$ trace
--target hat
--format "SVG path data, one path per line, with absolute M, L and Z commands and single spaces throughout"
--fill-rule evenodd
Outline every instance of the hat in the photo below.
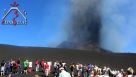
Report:
M 131 67 L 130 67 L 126 70 L 130 73 L 133 74 L 134 72 L 133 68 Z
M 58 70 L 64 70 L 64 68 L 62 67 Z

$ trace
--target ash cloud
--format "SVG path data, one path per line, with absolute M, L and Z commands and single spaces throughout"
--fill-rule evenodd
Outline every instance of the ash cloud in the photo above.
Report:
M 71 0 L 70 5 L 70 17 L 68 22 L 69 22 L 67 26 L 68 26 L 66 31 L 67 31 L 68 36 L 68 40 L 64 42 L 60 45 L 60 47 L 62 46 L 68 48 L 72 48 L 70 47 L 76 48 L 80 47 L 86 44 L 94 44 L 99 46 L 100 42 L 99 39 L 100 41 L 100 30 L 102 25 L 101 20 L 100 12 L 101 10 L 100 11 L 101 5 L 101 0 Z
M 68 40 L 60 44 L 60 47 L 71 48 L 78 48 L 82 47 L 85 49 L 87 48 L 85 47 L 89 45 L 93 46 L 97 45 L 99 48 L 101 47 L 107 50 L 109 50 L 115 52 L 131 52 L 136 51 L 135 31 L 136 27 L 136 11 L 135 9 L 136 5 L 136 1 L 134 0 L 71 0 L 70 9 L 70 17 L 66 28 L 65 28 L 68 35 Z M 90 46 L 89 48 L 91 49 Z

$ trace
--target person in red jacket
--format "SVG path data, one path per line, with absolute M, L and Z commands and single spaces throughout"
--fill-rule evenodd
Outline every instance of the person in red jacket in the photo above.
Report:
M 42 59 L 41 64 L 42 71 L 44 71 L 44 65 L 45 61 L 46 60 Z
M 49 75 L 49 64 L 47 62 L 45 63 L 44 64 L 45 76 L 48 77 Z
M 13 71 L 13 73 L 17 73 L 18 69 L 17 71 L 18 67 L 18 65 L 14 60 L 13 67 L 12 73 Z

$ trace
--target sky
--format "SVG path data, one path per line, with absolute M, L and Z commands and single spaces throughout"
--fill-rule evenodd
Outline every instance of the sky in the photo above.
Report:
M 70 7 L 69 9 L 70 4 L 70 0 L 16 0 L 19 4 L 19 8 L 24 10 L 24 8 L 27 13 L 28 24 L 26 25 L 4 25 L 0 24 L 0 44 L 7 44 L 20 46 L 49 47 L 54 47 L 58 45 L 62 42 L 66 40 L 67 40 L 67 32 L 63 29 L 67 26 L 66 24 L 69 17 Z M 136 26 L 136 9 L 135 11 L 136 5 L 136 1 L 134 0 L 103 0 L 101 12 L 102 20 L 101 39 L 101 47 L 102 47 L 109 50 L 117 52 L 129 52 L 136 53 Z M 15 0 L 1 0 L 0 3 L 0 19 L 2 19 L 3 15 L 5 9 L 10 9 L 10 4 Z M 15 14 L 11 14 L 9 18 L 11 17 Z
M 136 27 L 136 1 L 134 0 L 104 0 L 102 7 L 102 20 L 103 26 L 101 30 L 101 46 L 109 50 L 112 50 L 116 52 L 132 52 L 136 53 L 136 29 L 135 31 Z
M 19 9 L 25 9 L 26 13 L 27 11 L 27 16 L 28 24 L 26 25 L 15 25 L 17 26 L 11 25 L 4 25 L 0 24 L 0 44 L 8 44 L 22 46 L 36 46 L 45 47 L 52 46 L 52 47 L 57 45 L 62 41 L 66 39 L 65 33 L 64 33 L 62 28 L 65 21 L 67 17 L 68 10 L 64 8 L 67 8 L 68 4 L 67 0 L 39 0 L 16 0 L 16 1 L 19 5 Z M 0 16 L 2 20 L 4 9 L 10 9 L 10 3 L 14 2 L 12 1 L 14 0 L 1 0 L 0 5 Z M 14 16 L 14 14 L 12 15 L 10 15 L 12 20 L 12 16 Z

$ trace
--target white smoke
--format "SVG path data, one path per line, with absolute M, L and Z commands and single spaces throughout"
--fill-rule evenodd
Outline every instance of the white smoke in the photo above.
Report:
M 133 41 L 136 39 L 135 35 L 136 36 L 135 32 L 136 26 L 136 9 L 135 11 L 136 5 L 136 1 L 134 0 L 103 0 L 102 8 L 101 12 L 102 10 L 102 22 L 103 26 L 101 30 L 101 46 L 105 48 L 106 49 L 111 50 L 115 52 L 123 52 L 136 51 L 136 49 L 134 50 L 132 50 L 129 48 L 128 47 L 132 46 L 136 48 L 136 41 Z

